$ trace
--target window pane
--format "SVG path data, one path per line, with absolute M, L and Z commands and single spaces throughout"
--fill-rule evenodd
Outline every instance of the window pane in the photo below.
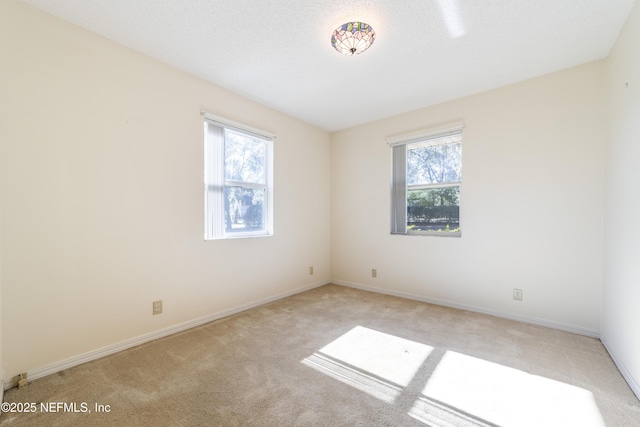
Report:
M 265 184 L 265 163 L 266 144 L 264 140 L 252 137 L 229 130 L 225 130 L 225 179 L 241 182 Z
M 460 186 L 454 187 L 438 188 L 423 190 L 409 190 L 407 204 L 407 229 L 410 231 L 427 231 L 460 232 L 459 212 Z
M 461 142 L 456 142 L 438 145 L 426 145 L 422 143 L 411 144 L 407 146 L 407 179 L 408 185 L 437 184 L 451 182 L 458 182 L 462 180 L 461 169 L 461 160 L 462 146 Z
M 224 201 L 225 205 L 225 229 L 227 233 L 231 232 L 261 231 L 264 230 L 264 209 L 265 189 L 260 189 L 241 187 L 225 187 Z

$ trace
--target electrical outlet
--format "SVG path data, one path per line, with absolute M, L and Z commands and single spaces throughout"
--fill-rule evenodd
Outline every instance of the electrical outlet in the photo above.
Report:
M 23 388 L 24 386 L 28 385 L 27 374 L 28 373 L 22 373 L 18 375 L 18 383 L 17 383 L 19 388 Z
M 312 275 L 314 274 L 314 268 L 315 267 L 311 266 L 309 268 L 309 274 Z
M 523 297 L 523 293 L 522 289 L 518 289 L 514 288 L 513 291 L 513 299 L 518 301 L 522 301 Z
M 378 277 L 377 276 L 377 269 L 372 269 L 371 272 L 371 276 L 374 278 Z
M 153 315 L 161 314 L 163 310 L 162 304 L 162 300 L 158 300 L 153 302 Z

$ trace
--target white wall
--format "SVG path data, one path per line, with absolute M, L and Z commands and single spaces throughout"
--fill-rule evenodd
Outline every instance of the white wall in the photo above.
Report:
M 196 319 L 329 281 L 330 171 L 330 134 L 159 63 L 14 0 L 0 1 L 0 112 L 2 233 L 1 254 L 3 363 L 7 380 L 22 372 L 41 368 L 96 349 Z M 203 237 L 203 127 L 200 109 L 276 133 L 275 152 L 275 233 L 274 237 L 204 242 Z M 151 316 L 151 301 L 163 298 L 164 314 Z M 309 265 L 315 266 L 315 275 L 309 275 Z
M 0 323 L 0 373 L 7 380 L 22 372 L 36 370 L 98 349 L 218 313 L 330 281 L 508 316 L 602 337 L 637 394 L 640 352 L 638 311 L 633 304 L 640 300 L 637 269 L 640 229 L 632 221 L 640 209 L 636 192 L 640 102 L 634 76 L 639 75 L 640 13 L 636 7 L 609 60 L 592 63 L 514 85 L 336 133 L 331 135 L 154 61 L 13 0 L 0 1 Z M 209 242 L 202 240 L 202 134 L 201 109 L 277 133 L 275 183 L 275 237 Z M 464 121 L 462 238 L 389 236 L 390 150 L 384 138 L 454 121 Z M 151 316 L 151 300 L 164 299 L 164 315 Z M 514 286 L 525 290 L 522 303 L 511 300 Z M 606 223 L 624 226 L 603 228 L 603 205 L 606 209 Z M 601 326 L 600 319 L 603 273 L 605 280 Z M 608 156 L 605 199 L 605 149 Z M 308 266 L 314 265 L 315 276 L 308 276 Z M 371 278 L 371 268 L 378 269 L 378 278 Z
M 602 282 L 604 147 L 604 63 L 599 61 L 466 98 L 397 116 L 333 134 L 331 155 L 332 175 L 332 222 L 331 263 L 334 282 L 362 287 L 527 320 L 597 336 L 599 329 Z M 461 220 L 462 238 L 389 235 L 391 149 L 387 146 L 385 138 L 455 121 L 463 121 L 463 178 Z M 512 300 L 512 288 L 523 289 L 523 302 Z M 371 268 L 376 268 L 378 277 L 371 278 Z
M 607 162 L 606 177 L 604 287 L 601 337 L 636 394 L 640 397 L 640 271 L 640 224 L 636 221 L 640 216 L 640 167 L 640 6 L 636 5 L 620 35 L 608 60 L 607 73 L 608 106 L 607 117 Z

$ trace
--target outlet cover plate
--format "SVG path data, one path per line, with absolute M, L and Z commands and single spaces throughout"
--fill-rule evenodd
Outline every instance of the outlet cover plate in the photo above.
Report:
M 513 299 L 517 301 L 522 301 L 523 297 L 523 294 L 522 289 L 513 288 Z
M 162 304 L 162 300 L 158 300 L 153 302 L 153 315 L 161 314 L 163 309 Z

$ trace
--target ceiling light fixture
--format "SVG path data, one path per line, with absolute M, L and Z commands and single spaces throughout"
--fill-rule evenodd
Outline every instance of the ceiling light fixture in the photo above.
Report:
M 359 22 L 348 22 L 337 28 L 333 33 L 331 39 L 332 46 L 339 52 L 348 55 L 356 55 L 361 53 L 368 49 L 373 43 L 375 39 L 375 32 L 371 26 L 365 23 Z

